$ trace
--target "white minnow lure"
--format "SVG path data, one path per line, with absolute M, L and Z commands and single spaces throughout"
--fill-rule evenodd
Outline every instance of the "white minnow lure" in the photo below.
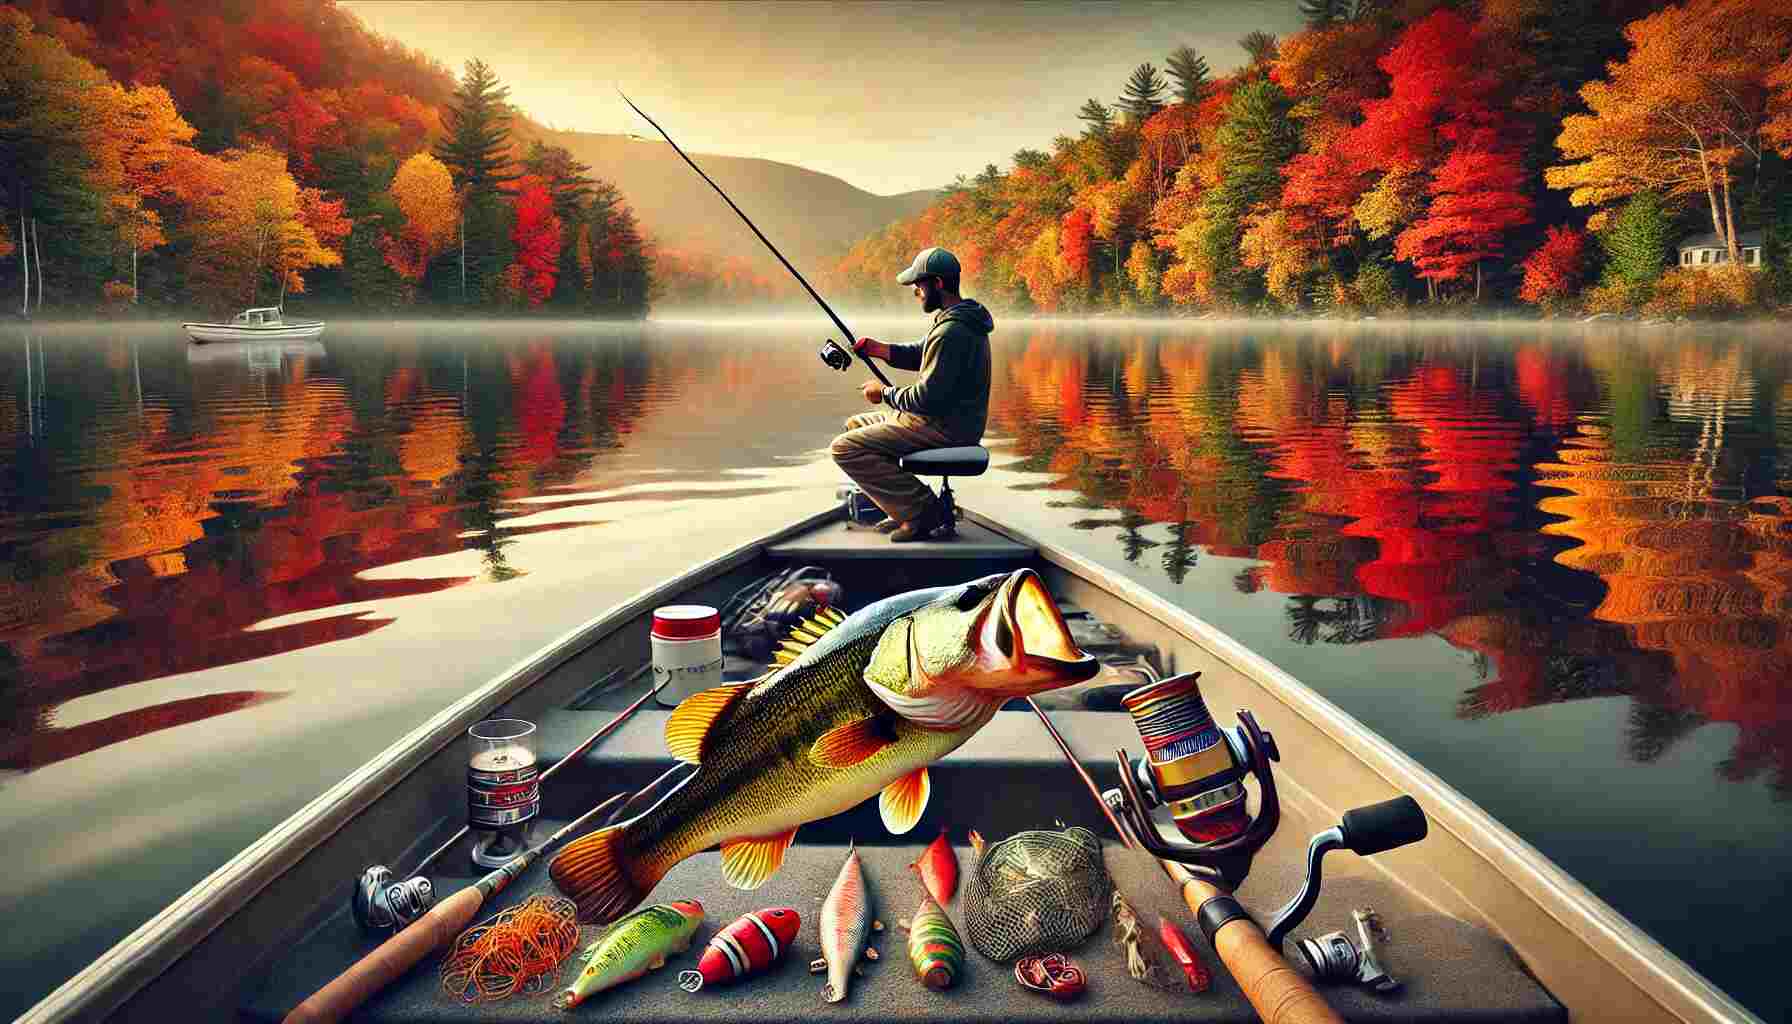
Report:
M 702 905 L 696 900 L 681 900 L 647 907 L 621 919 L 589 947 L 585 966 L 575 980 L 560 993 L 554 1004 L 561 1009 L 570 1009 L 596 993 L 639 977 L 664 965 L 668 956 L 686 950 L 704 916 Z
M 850 976 L 865 946 L 871 925 L 871 899 L 860 858 L 854 844 L 821 908 L 819 919 L 821 958 L 811 964 L 811 972 L 827 971 L 827 982 L 822 990 L 822 998 L 828 1002 L 840 1002 L 846 998 Z

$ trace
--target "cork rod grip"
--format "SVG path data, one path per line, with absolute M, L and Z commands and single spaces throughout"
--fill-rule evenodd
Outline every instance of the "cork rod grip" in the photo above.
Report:
M 471 885 L 438 904 L 422 917 L 387 940 L 342 974 L 294 1008 L 283 1020 L 283 1024 L 325 1024 L 342 1019 L 433 951 L 449 943 L 472 921 L 485 899 L 478 886 Z
M 1342 1020 L 1304 976 L 1293 969 L 1279 952 L 1270 946 L 1261 928 L 1247 917 L 1225 923 L 1212 935 L 1215 951 L 1240 986 L 1245 996 L 1264 1024 L 1342 1024 Z M 1183 883 L 1181 894 L 1190 912 L 1198 915 L 1201 904 L 1213 896 L 1225 895 L 1221 889 L 1196 879 L 1190 879 Z

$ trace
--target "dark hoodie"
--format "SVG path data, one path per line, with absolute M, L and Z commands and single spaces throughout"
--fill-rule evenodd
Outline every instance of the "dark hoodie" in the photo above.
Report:
M 935 314 L 933 327 L 925 339 L 916 342 L 890 344 L 889 364 L 901 370 L 920 370 L 920 379 L 910 385 L 885 390 L 885 403 L 898 411 L 925 418 L 935 423 L 964 445 L 979 442 L 986 426 L 991 378 L 989 335 L 995 324 L 989 311 L 974 300 L 965 299 Z

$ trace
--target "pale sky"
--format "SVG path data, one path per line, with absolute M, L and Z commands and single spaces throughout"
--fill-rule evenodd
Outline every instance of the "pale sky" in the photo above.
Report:
M 1256 28 L 1282 36 L 1301 27 L 1296 0 L 1140 0 L 1136 2 L 797 2 L 728 3 L 717 0 L 549 2 L 411 2 L 407 0 L 343 0 L 371 28 L 445 62 L 458 76 L 467 58 L 482 57 L 511 89 L 511 100 L 538 121 L 558 130 L 653 134 L 614 94 L 618 85 L 689 151 L 769 158 L 828 173 L 878 195 L 939 186 L 993 163 L 1005 168 L 1020 147 L 1048 149 L 1053 136 L 1080 131 L 1075 112 L 1091 95 L 1111 105 L 1134 66 L 1147 60 L 1163 71 L 1167 53 L 1185 43 L 1204 55 L 1216 76 L 1244 63 L 1237 39 Z

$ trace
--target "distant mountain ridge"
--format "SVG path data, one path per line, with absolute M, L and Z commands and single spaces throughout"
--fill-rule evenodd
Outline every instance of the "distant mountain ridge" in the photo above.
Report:
M 936 199 L 936 190 L 920 190 L 889 196 L 874 195 L 830 175 L 767 159 L 691 153 L 692 157 L 797 267 L 810 279 L 845 254 L 852 244 L 892 223 L 918 214 Z M 536 130 L 519 124 L 517 135 L 561 146 L 592 168 L 592 174 L 616 186 L 648 234 L 663 246 L 768 262 L 777 273 L 783 273 L 772 256 L 713 190 L 661 141 L 640 141 L 621 135 Z

